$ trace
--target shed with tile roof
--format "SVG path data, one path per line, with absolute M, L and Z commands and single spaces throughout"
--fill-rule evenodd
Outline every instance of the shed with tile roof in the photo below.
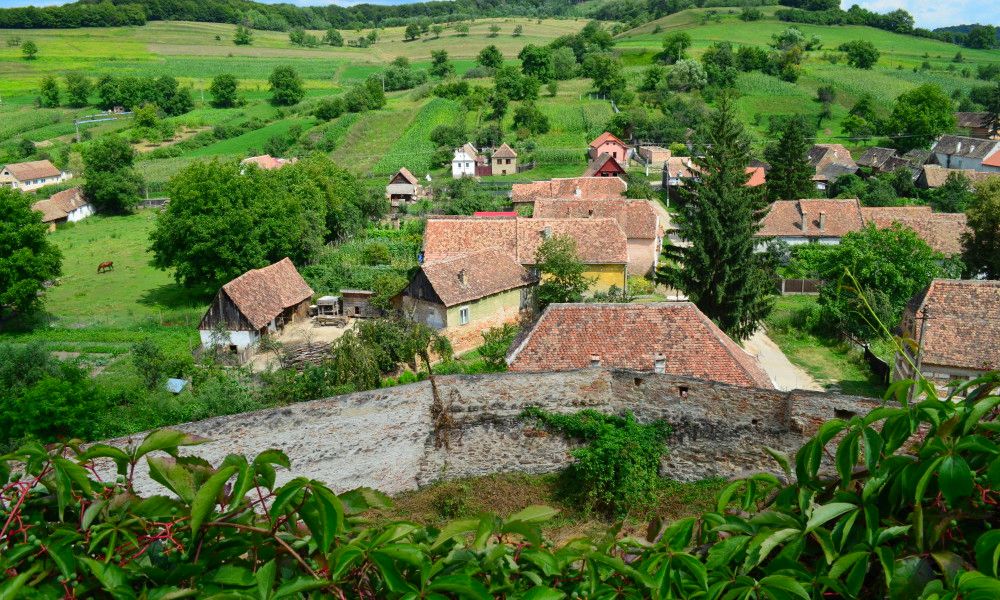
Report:
M 199 324 L 199 330 L 203 347 L 208 348 L 223 346 L 234 353 L 242 353 L 256 344 L 262 336 L 278 331 L 287 323 L 307 315 L 313 291 L 300 275 L 288 257 L 266 267 L 249 271 L 227 283 L 219 290 Z

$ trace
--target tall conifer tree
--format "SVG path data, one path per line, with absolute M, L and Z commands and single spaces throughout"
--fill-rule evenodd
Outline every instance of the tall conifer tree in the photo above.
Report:
M 767 174 L 766 190 L 769 201 L 784 200 L 795 200 L 815 196 L 815 187 L 812 181 L 815 170 L 808 162 L 808 154 L 811 146 L 809 142 L 806 120 L 800 116 L 795 116 L 787 121 L 778 140 L 767 147 L 765 151 L 765 158 L 772 167 Z
M 742 340 L 750 337 L 770 311 L 775 288 L 771 277 L 770 254 L 755 253 L 756 235 L 766 206 L 760 190 L 746 186 L 749 177 L 745 171 L 750 144 L 743 126 L 739 121 L 731 98 L 723 97 L 701 136 L 701 157 L 691 159 L 702 170 L 699 179 L 688 180 L 682 190 L 684 204 L 678 220 L 680 236 L 691 243 L 689 247 L 672 246 L 665 250 L 666 259 L 657 272 L 658 279 L 681 290 L 710 318 L 735 340 Z

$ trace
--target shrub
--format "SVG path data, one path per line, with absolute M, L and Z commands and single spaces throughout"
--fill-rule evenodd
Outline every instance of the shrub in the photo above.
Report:
M 479 349 L 479 353 L 491 371 L 506 371 L 506 357 L 512 343 L 520 330 L 516 325 L 508 323 L 498 327 L 492 327 L 482 333 L 484 343 Z
M 535 407 L 531 407 L 522 412 L 522 418 L 530 419 L 547 429 L 560 433 L 570 439 L 584 441 L 586 445 L 570 452 L 575 460 L 564 472 L 563 489 L 585 511 L 595 510 L 610 516 L 621 517 L 631 510 L 646 507 L 653 501 L 659 478 L 660 459 L 666 452 L 665 441 L 671 432 L 669 427 L 663 420 L 641 425 L 630 412 L 621 417 L 605 415 L 592 410 L 584 410 L 572 415 L 548 413 Z

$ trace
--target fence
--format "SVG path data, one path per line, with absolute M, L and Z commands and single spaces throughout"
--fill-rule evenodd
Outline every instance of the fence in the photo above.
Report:
M 139 208 L 159 208 L 164 206 L 169 202 L 169 198 L 162 197 L 160 198 L 149 198 L 144 200 L 139 203 Z
M 782 295 L 797 294 L 818 294 L 820 285 L 822 284 L 822 280 L 816 279 L 780 279 L 775 282 Z
M 533 161 L 528 163 L 522 164 L 518 164 L 516 167 L 516 173 L 520 173 L 530 171 L 536 167 L 536 163 L 537 162 Z

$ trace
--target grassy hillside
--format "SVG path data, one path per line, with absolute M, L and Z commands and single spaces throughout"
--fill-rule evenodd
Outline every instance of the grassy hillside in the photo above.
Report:
M 985 83 L 974 79 L 976 65 L 1000 62 L 1000 51 L 972 50 L 939 41 L 898 34 L 864 26 L 819 26 L 781 22 L 773 17 L 775 7 L 764 8 L 765 19 L 753 23 L 740 20 L 735 9 L 692 9 L 662 18 L 624 33 L 616 39 L 616 45 L 634 72 L 640 71 L 653 60 L 653 55 L 661 50 L 663 38 L 671 32 L 684 31 L 692 37 L 691 57 L 700 57 L 709 44 L 726 41 L 736 45 L 767 46 L 773 36 L 792 26 L 801 30 L 807 38 L 817 35 L 823 45 L 820 49 L 807 53 L 802 65 L 802 76 L 794 85 L 760 73 L 741 74 L 738 83 L 740 112 L 748 123 L 763 131 L 770 115 L 799 114 L 815 117 L 821 111 L 816 99 L 816 90 L 823 85 L 832 85 L 837 93 L 832 119 L 826 120 L 819 136 L 831 139 L 840 136 L 839 122 L 861 94 L 870 94 L 886 111 L 898 95 L 921 84 L 934 83 L 950 93 Z M 835 64 L 824 58 L 824 54 L 833 51 L 842 43 L 858 39 L 871 41 L 882 52 L 878 64 L 871 70 L 854 69 L 842 61 Z M 954 63 L 953 59 L 960 50 L 964 58 L 964 63 Z M 974 78 L 962 77 L 962 68 L 969 68 Z M 930 70 L 920 69 L 924 62 L 930 63 Z

